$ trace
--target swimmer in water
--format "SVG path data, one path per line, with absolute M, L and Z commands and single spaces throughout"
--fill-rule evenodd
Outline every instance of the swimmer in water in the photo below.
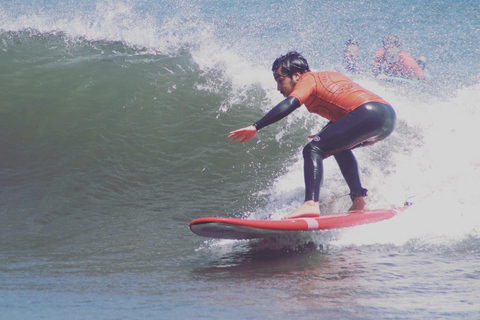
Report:
M 379 49 L 376 54 L 374 60 L 373 73 L 377 78 L 381 79 L 387 76 L 398 77 L 408 79 L 416 79 L 425 81 L 429 81 L 416 59 L 402 49 L 402 44 L 398 36 L 394 35 L 388 35 L 383 40 L 383 48 Z

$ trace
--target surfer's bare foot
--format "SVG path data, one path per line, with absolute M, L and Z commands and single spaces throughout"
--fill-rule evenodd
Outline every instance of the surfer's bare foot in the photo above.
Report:
M 365 197 L 358 197 L 353 199 L 353 203 L 349 210 L 349 211 L 360 210 L 369 210 L 365 201 Z
M 320 210 L 319 203 L 312 200 L 304 202 L 305 203 L 296 210 L 283 217 L 282 219 L 289 219 L 303 217 L 316 217 L 320 216 Z

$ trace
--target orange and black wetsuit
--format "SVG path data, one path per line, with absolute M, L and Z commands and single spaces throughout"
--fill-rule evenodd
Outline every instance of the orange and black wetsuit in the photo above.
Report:
M 393 131 L 396 117 L 394 110 L 385 100 L 360 86 L 342 74 L 334 72 L 322 72 L 316 73 L 308 72 L 303 74 L 290 95 L 275 107 L 254 125 L 258 130 L 285 117 L 304 104 L 310 112 L 316 113 L 330 121 L 303 150 L 305 183 L 306 187 L 305 201 L 312 200 L 318 201 L 323 178 L 323 159 L 333 155 L 338 163 L 342 173 L 350 189 L 350 194 L 352 198 L 366 195 L 367 190 L 362 187 L 359 176 L 357 163 L 351 149 L 362 146 L 370 145 L 387 137 Z

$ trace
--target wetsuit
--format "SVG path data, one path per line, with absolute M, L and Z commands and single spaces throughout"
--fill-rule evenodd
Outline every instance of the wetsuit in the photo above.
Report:
M 310 112 L 319 114 L 330 121 L 303 150 L 305 183 L 306 187 L 305 196 L 305 201 L 311 200 L 318 201 L 323 178 L 323 160 L 333 154 L 350 189 L 352 199 L 361 196 L 365 196 L 368 191 L 361 186 L 357 163 L 351 149 L 361 146 L 370 145 L 387 137 L 393 131 L 395 123 L 395 111 L 386 101 L 355 83 L 342 74 L 333 72 L 323 72 L 317 73 L 307 72 L 302 75 L 289 97 L 275 107 L 254 125 L 258 130 L 285 117 L 304 104 Z

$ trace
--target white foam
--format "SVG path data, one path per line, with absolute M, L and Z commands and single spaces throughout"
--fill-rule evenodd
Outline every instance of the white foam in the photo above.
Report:
M 370 83 L 374 90 L 385 95 L 387 100 L 397 108 L 398 120 L 404 123 L 404 132 L 396 132 L 392 137 L 369 148 L 355 151 L 362 170 L 362 180 L 371 193 L 369 199 L 371 208 L 402 204 L 405 199 L 415 203 L 407 212 L 392 220 L 370 225 L 346 229 L 341 239 L 337 243 L 342 245 L 384 243 L 403 245 L 414 239 L 433 244 L 456 241 L 480 234 L 480 216 L 477 211 L 480 205 L 476 184 L 480 179 L 480 154 L 475 137 L 480 136 L 480 116 L 476 103 L 480 97 L 480 84 L 460 90 L 448 100 L 432 98 L 397 95 L 393 89 L 386 89 L 378 84 Z M 263 192 L 270 196 L 271 201 L 267 208 L 260 208 L 255 216 L 266 216 L 268 211 L 274 212 L 273 217 L 278 218 L 302 203 L 304 189 L 303 184 L 303 162 L 299 150 L 295 165 L 291 166 L 286 174 L 278 178 L 274 183 L 272 188 Z M 348 189 L 333 159 L 328 159 L 324 162 L 326 174 L 321 197 L 326 200 L 348 193 Z M 347 196 L 325 206 L 328 212 L 346 210 L 350 201 Z M 390 159 L 388 167 L 382 165 L 376 155 L 387 153 Z

